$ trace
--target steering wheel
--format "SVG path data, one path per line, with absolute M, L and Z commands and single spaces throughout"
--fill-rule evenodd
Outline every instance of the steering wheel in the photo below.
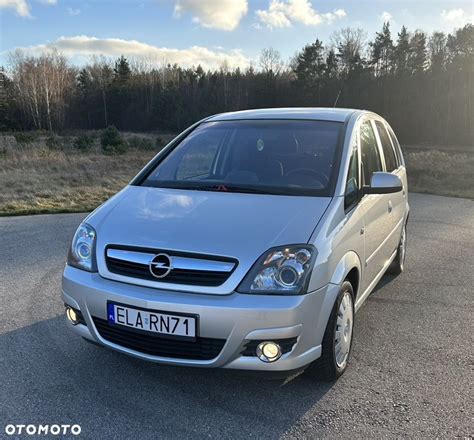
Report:
M 292 175 L 305 175 L 310 176 L 314 178 L 324 187 L 329 183 L 329 179 L 328 178 L 324 173 L 318 172 L 312 169 L 308 168 L 299 168 L 288 171 L 284 176 L 288 177 Z

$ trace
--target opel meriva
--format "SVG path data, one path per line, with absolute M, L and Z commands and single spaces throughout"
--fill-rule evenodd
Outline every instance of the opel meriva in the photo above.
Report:
M 351 350 L 355 314 L 387 270 L 397 274 L 403 271 L 406 245 L 406 224 L 409 213 L 405 165 L 397 138 L 385 120 L 372 112 L 342 109 L 292 108 L 243 111 L 212 116 L 195 124 L 167 145 L 126 187 L 87 217 L 74 235 L 61 285 L 69 324 L 76 333 L 91 341 L 145 360 L 177 365 L 275 371 L 294 370 L 312 364 L 322 379 L 336 379 L 346 370 Z

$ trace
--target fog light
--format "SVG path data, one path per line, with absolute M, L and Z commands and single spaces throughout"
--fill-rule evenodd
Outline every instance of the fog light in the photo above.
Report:
M 76 312 L 73 308 L 69 307 L 67 307 L 66 310 L 66 314 L 69 321 L 74 325 L 78 324 L 79 320 L 78 321 L 78 316 Z
M 278 343 L 266 341 L 258 344 L 256 351 L 256 354 L 259 359 L 264 362 L 273 362 L 277 360 L 281 357 L 281 348 Z

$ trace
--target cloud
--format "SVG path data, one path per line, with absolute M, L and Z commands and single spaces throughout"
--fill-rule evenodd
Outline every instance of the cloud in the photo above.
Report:
M 193 21 L 207 28 L 214 28 L 229 31 L 236 29 L 243 17 L 247 14 L 248 8 L 248 0 L 177 0 L 174 11 L 176 17 L 180 17 L 187 12 L 193 15 Z
M 0 0 L 0 9 L 13 9 L 16 13 L 18 15 L 22 17 L 30 17 L 30 8 L 26 0 Z
M 474 23 L 474 13 L 470 14 L 465 12 L 462 8 L 455 8 L 450 10 L 443 10 L 440 14 L 443 21 L 447 24 L 456 27 L 461 27 L 468 23 Z
M 66 9 L 68 14 L 72 16 L 76 16 L 80 14 L 81 12 L 81 10 L 80 9 L 76 9 L 69 7 Z
M 347 17 L 346 16 L 347 14 L 344 9 L 338 9 L 334 11 L 334 15 L 339 18 Z
M 30 4 L 25 0 L 0 0 L 0 9 L 10 9 L 14 10 L 17 15 L 21 17 L 31 17 L 30 8 Z M 41 4 L 50 5 L 55 5 L 57 2 L 57 0 L 39 0 Z
M 393 23 L 394 21 L 393 17 L 389 12 L 385 11 L 380 15 L 380 18 L 383 23 L 389 22 L 387 23 Z
M 36 55 L 56 49 L 61 53 L 74 59 L 83 59 L 95 55 L 103 55 L 107 57 L 118 57 L 123 55 L 129 58 L 146 58 L 160 64 L 164 63 L 177 64 L 186 67 L 201 65 L 205 68 L 218 68 L 225 62 L 230 67 L 239 67 L 244 68 L 250 65 L 250 60 L 239 50 L 226 51 L 222 50 L 212 50 L 205 47 L 195 46 L 185 49 L 180 49 L 160 47 L 137 41 L 112 38 L 101 39 L 82 35 L 83 36 L 61 37 L 53 42 L 34 46 L 22 47 L 20 49 L 31 55 Z
M 294 23 L 300 23 L 309 26 L 316 26 L 322 23 L 331 23 L 335 20 L 345 17 L 347 15 L 344 9 L 338 9 L 331 12 L 321 14 L 315 10 L 309 0 L 271 0 L 268 9 L 264 10 L 257 10 L 256 14 L 260 22 L 270 28 L 275 28 L 290 27 Z

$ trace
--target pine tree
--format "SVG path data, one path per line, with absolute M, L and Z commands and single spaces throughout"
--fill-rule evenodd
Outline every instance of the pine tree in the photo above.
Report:
M 337 78 L 338 72 L 338 68 L 337 57 L 333 49 L 331 49 L 328 53 L 326 58 L 325 75 L 327 79 L 332 79 Z
M 115 63 L 114 72 L 114 82 L 121 86 L 126 86 L 129 80 L 131 75 L 131 71 L 130 66 L 126 58 L 122 55 Z
M 295 72 L 298 79 L 308 83 L 314 83 L 321 79 L 325 70 L 324 57 L 324 47 L 321 41 L 318 38 L 314 43 L 307 45 L 303 48 L 302 52 L 297 55 Z
M 431 71 L 438 72 L 444 69 L 445 67 L 447 56 L 447 45 L 446 47 L 447 40 L 446 35 L 442 32 L 434 32 L 431 37 L 429 41 L 430 65 Z
M 118 128 L 122 129 L 127 118 L 127 111 L 130 106 L 130 99 L 129 101 L 131 71 L 130 66 L 126 58 L 122 55 L 116 62 L 114 67 L 112 85 L 110 95 L 110 110 L 111 122 Z
M 93 94 L 94 94 L 92 78 L 89 72 L 86 68 L 81 69 L 77 78 L 77 84 L 79 104 L 79 112 L 86 117 L 87 123 L 88 128 L 92 128 L 92 123 L 90 111 L 90 105 Z
M 409 34 L 406 27 L 402 26 L 401 30 L 398 34 L 397 44 L 393 52 L 393 63 L 396 73 L 401 74 L 408 72 L 408 62 L 410 54 L 410 39 Z
M 421 31 L 417 30 L 413 35 L 410 40 L 410 53 L 408 61 L 408 65 L 409 71 L 413 74 L 419 74 L 425 71 L 427 64 L 427 38 L 425 33 Z
M 371 60 L 371 64 L 374 66 L 376 75 L 384 76 L 391 72 L 391 62 L 393 58 L 393 42 L 391 37 L 390 26 L 389 22 L 385 22 L 383 25 L 382 32 L 377 32 L 375 40 L 370 45 L 372 49 Z

